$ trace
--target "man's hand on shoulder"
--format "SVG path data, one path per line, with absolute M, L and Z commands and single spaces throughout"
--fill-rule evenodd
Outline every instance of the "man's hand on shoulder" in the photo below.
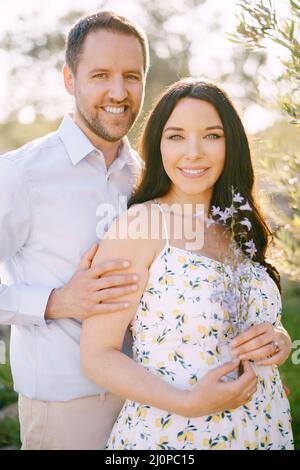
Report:
M 105 261 L 92 266 L 92 262 L 99 246 L 95 244 L 83 257 L 79 266 L 75 273 L 68 283 L 61 288 L 54 289 L 50 294 L 45 314 L 45 319 L 54 319 L 73 318 L 82 321 L 91 316 L 105 313 L 118 311 L 128 308 L 128 302 L 118 302 L 116 299 L 133 292 L 138 287 L 137 283 L 140 278 L 135 274 L 127 273 L 123 273 L 114 274 L 114 271 L 120 271 L 128 268 L 130 264 L 127 260 L 117 260 Z

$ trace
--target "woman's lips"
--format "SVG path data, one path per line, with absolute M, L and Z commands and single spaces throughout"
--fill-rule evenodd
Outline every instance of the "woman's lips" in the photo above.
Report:
M 208 172 L 209 168 L 186 168 L 185 167 L 181 168 L 178 167 L 178 169 L 183 176 L 187 178 L 193 179 L 197 178 L 201 178 L 203 176 Z

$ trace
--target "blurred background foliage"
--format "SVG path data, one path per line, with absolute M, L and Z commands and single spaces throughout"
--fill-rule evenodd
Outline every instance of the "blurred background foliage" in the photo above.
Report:
M 295 129 L 296 145 L 290 141 L 291 132 L 285 133 L 279 131 L 277 138 L 265 139 L 265 149 L 261 148 L 263 157 L 261 165 L 272 184 L 269 215 L 276 227 L 275 236 L 276 245 L 281 254 L 281 271 L 287 274 L 294 279 L 300 279 L 300 152 L 299 144 L 300 120 L 300 9 L 300 0 L 290 0 L 290 15 L 280 21 L 277 15 L 276 10 L 270 0 L 260 1 L 240 0 L 239 24 L 236 29 L 236 33 L 231 35 L 233 41 L 243 43 L 248 50 L 259 50 L 278 45 L 285 54 L 281 56 L 282 72 L 275 78 L 276 88 L 276 99 L 278 107 L 285 115 L 287 119 Z
M 178 79 L 191 74 L 214 80 L 229 92 L 245 120 L 251 108 L 253 122 L 261 109 L 270 112 L 271 117 L 269 125 L 252 132 L 250 138 L 257 176 L 257 190 L 261 204 L 274 231 L 275 243 L 271 253 L 274 264 L 279 268 L 283 278 L 283 323 L 290 333 L 293 341 L 300 340 L 300 215 L 299 211 L 300 191 L 299 178 L 300 174 L 299 101 L 300 56 L 299 43 L 300 0 L 239 0 L 232 14 L 236 20 L 225 34 L 223 22 L 228 14 L 225 5 L 212 0 L 170 0 L 166 3 L 156 0 L 131 0 L 133 16 L 146 31 L 150 44 L 151 68 L 148 77 L 144 109 L 129 137 L 133 145 L 136 145 L 143 121 L 154 100 L 164 87 Z M 112 1 L 95 1 L 95 8 L 89 11 L 72 9 L 48 26 L 39 27 L 39 12 L 19 15 L 19 28 L 0 34 L 0 49 L 5 52 L 7 60 L 6 92 L 0 125 L 0 154 L 8 151 L 57 128 L 63 114 L 69 110 L 71 101 L 62 92 L 63 86 L 60 71 L 63 64 L 65 35 L 71 24 L 81 16 L 101 8 L 112 9 Z M 18 424 L 13 414 L 7 415 L 2 412 L 16 402 L 16 395 L 13 391 L 9 365 L 0 365 L 0 447 L 19 448 Z M 290 397 L 296 446 L 300 451 L 300 364 L 293 363 L 293 354 L 281 368 L 283 380 L 291 391 Z M 220 45 L 220 54 L 211 53 L 209 60 L 201 61 L 201 55 L 207 48 L 209 54 L 211 41 Z M 276 67 L 270 61 L 269 56 L 275 49 L 277 58 Z M 8 329 L 1 328 L 0 336 L 8 342 Z M 279 14 L 278 9 L 285 3 L 285 14 Z M 123 8 L 120 12 L 127 13 Z

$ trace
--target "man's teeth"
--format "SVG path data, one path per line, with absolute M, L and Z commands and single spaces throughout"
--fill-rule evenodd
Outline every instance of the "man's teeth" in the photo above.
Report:
M 104 107 L 104 110 L 107 112 L 115 114 L 120 114 L 124 112 L 125 111 L 125 107 L 124 106 L 122 107 Z
M 205 169 L 201 169 L 197 170 L 191 169 L 182 169 L 183 172 L 191 174 L 200 174 L 205 172 L 207 170 Z

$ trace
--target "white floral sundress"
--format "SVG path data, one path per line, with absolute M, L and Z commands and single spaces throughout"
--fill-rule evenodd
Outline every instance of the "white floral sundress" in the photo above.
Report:
M 167 243 L 150 268 L 148 282 L 131 325 L 133 340 L 133 359 L 152 373 L 180 389 L 192 389 L 200 378 L 211 369 L 221 364 L 220 352 L 217 345 L 222 339 L 228 313 L 222 310 L 219 304 L 210 300 L 215 279 L 220 275 L 221 262 L 170 245 L 166 235 Z M 236 409 L 198 418 L 187 418 L 147 405 L 127 400 L 124 405 L 114 426 L 107 444 L 107 449 L 118 450 L 184 450 L 215 450 L 219 449 L 270 450 L 293 449 L 293 441 L 289 403 L 284 391 L 277 366 L 254 366 L 258 379 L 258 388 L 248 403 Z M 248 319 L 249 326 L 266 321 L 275 325 L 280 322 L 281 298 L 277 287 L 269 275 L 262 276 L 262 267 L 256 262 L 253 266 L 253 282 L 256 288 L 255 299 L 250 308 Z

